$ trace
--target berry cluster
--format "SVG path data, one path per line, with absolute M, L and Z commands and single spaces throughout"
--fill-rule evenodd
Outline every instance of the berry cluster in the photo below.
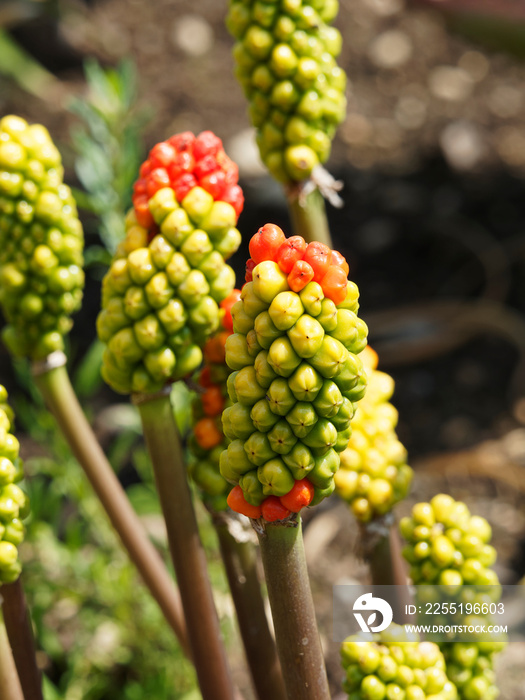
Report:
M 156 179 L 146 185 L 146 192 L 135 194 L 135 205 L 126 218 L 126 236 L 117 249 L 115 257 L 103 283 L 102 310 L 97 321 L 98 335 L 107 345 L 103 365 L 103 377 L 119 393 L 157 391 L 166 383 L 183 377 L 195 371 L 202 361 L 201 345 L 218 329 L 220 320 L 219 303 L 231 293 L 235 284 L 235 272 L 224 261 L 238 249 L 241 238 L 236 226 L 242 195 L 237 185 L 228 184 L 229 192 L 233 191 L 236 209 L 229 201 L 217 199 L 200 185 L 193 185 L 189 190 L 178 185 L 176 190 L 169 184 L 155 190 Z M 187 134 L 181 134 L 183 143 L 192 142 L 194 155 L 199 144 L 204 155 L 197 163 L 206 158 L 219 162 L 222 151 L 206 153 L 203 144 L 220 144 L 219 140 L 205 132 L 191 142 Z M 161 149 L 154 147 L 147 162 L 156 165 L 161 154 L 177 153 L 176 148 L 165 141 Z M 178 157 L 187 151 L 181 151 L 175 159 L 173 170 L 165 160 L 165 167 L 151 170 L 149 177 L 158 178 L 159 169 L 169 173 L 179 167 Z M 232 173 L 235 167 L 231 164 L 228 172 Z M 177 144 L 177 136 L 169 140 Z M 147 214 L 143 206 L 147 202 Z
M 192 132 L 183 132 L 155 145 L 151 150 L 148 159 L 141 165 L 139 178 L 134 184 L 132 200 L 139 225 L 149 229 L 154 226 L 155 222 L 148 205 L 150 199 L 160 189 L 170 187 L 174 190 L 177 201 L 181 202 L 194 187 L 199 186 L 211 195 L 213 199 L 226 202 L 232 205 L 238 217 L 242 211 L 244 200 L 242 191 L 238 184 L 238 167 L 225 153 L 221 139 L 210 131 L 203 131 L 196 137 Z
M 40 360 L 52 352 L 63 349 L 63 337 L 72 327 L 71 315 L 80 307 L 84 282 L 83 263 L 83 234 L 70 189 L 62 183 L 63 173 L 60 155 L 52 142 L 46 128 L 40 125 L 28 125 L 26 121 L 16 116 L 7 116 L 0 120 L 0 302 L 8 323 L 3 332 L 4 340 L 13 354 Z
M 341 498 L 348 502 L 356 518 L 362 522 L 367 522 L 390 511 L 396 503 L 406 497 L 412 480 L 412 469 L 406 464 L 407 452 L 397 437 L 395 430 L 398 418 L 397 410 L 389 401 L 394 391 L 394 380 L 387 374 L 376 370 L 377 354 L 368 346 L 363 353 L 362 357 L 368 376 L 367 391 L 352 422 L 352 433 L 347 447 L 340 455 L 341 467 L 335 476 L 336 491 Z
M 194 425 L 188 441 L 189 453 L 188 469 L 190 475 L 202 492 L 203 500 L 215 511 L 224 510 L 227 506 L 227 496 L 232 487 L 220 473 L 219 464 L 221 452 L 227 447 L 228 441 L 223 432 L 221 418 L 222 413 L 229 401 L 226 388 L 226 381 L 230 371 L 225 362 L 226 341 L 233 330 L 233 323 L 231 315 L 231 307 L 240 297 L 240 290 L 234 290 L 231 295 L 220 304 L 224 314 L 220 322 L 223 329 L 206 341 L 203 349 L 204 365 L 198 374 L 197 381 L 202 391 L 196 395 L 192 407 Z
M 7 405 L 7 390 L 0 384 L 0 583 L 10 583 L 17 580 L 21 570 L 21 565 L 18 559 L 18 547 L 24 539 L 25 530 L 22 521 L 29 513 L 29 500 L 23 491 L 15 482 L 20 481 L 23 477 L 22 463 L 19 457 L 19 443 L 16 437 L 11 433 L 13 416 L 11 408 Z
M 416 634 L 408 634 L 402 626 L 390 625 L 388 629 L 377 635 L 355 635 L 346 639 L 341 645 L 341 657 L 346 676 L 343 681 L 343 688 L 348 694 L 348 700 L 439 700 L 457 700 L 457 689 L 447 677 L 444 658 L 438 646 L 431 642 L 419 642 Z
M 339 453 L 346 448 L 351 433 L 350 422 L 355 410 L 355 403 L 362 398 L 366 387 L 366 375 L 358 354 L 366 345 L 366 325 L 356 316 L 358 292 L 356 286 L 346 279 L 346 263 L 343 257 L 318 243 L 306 244 L 296 237 L 287 240 L 279 227 L 267 223 L 250 241 L 250 254 L 255 266 L 250 271 L 239 300 L 232 308 L 234 334 L 226 341 L 226 362 L 233 371 L 228 380 L 228 391 L 233 404 L 223 412 L 224 433 L 232 441 L 220 457 L 221 474 L 235 486 L 227 500 L 232 509 L 254 518 L 263 517 L 266 521 L 280 520 L 308 505 L 316 504 L 334 490 L 334 475 L 339 467 Z M 305 262 L 309 269 L 303 280 L 294 273 L 298 262 Z M 345 278 L 343 294 L 338 274 L 334 283 L 330 271 L 342 271 Z
M 428 503 L 419 503 L 413 506 L 411 517 L 404 517 L 400 522 L 400 531 L 409 544 L 403 550 L 403 555 L 410 565 L 410 576 L 415 584 L 438 584 L 457 587 L 464 584 L 481 585 L 498 585 L 498 578 L 495 572 L 490 568 L 496 560 L 496 550 L 489 543 L 491 536 L 491 527 L 483 517 L 471 516 L 466 505 L 445 494 L 438 494 Z
M 257 130 L 257 140 L 263 161 L 276 179 L 284 182 L 301 181 L 309 177 L 315 166 L 326 161 L 330 153 L 332 139 L 337 125 L 344 119 L 346 108 L 345 88 L 346 76 L 335 60 L 341 50 L 341 36 L 338 30 L 330 25 L 338 11 L 338 0 L 284 0 L 268 2 L 249 0 L 231 0 L 227 24 L 231 33 L 237 41 L 234 47 L 236 74 L 250 103 L 249 111 L 252 122 Z
M 496 560 L 496 550 L 489 544 L 491 537 L 491 527 L 484 518 L 471 515 L 466 505 L 445 494 L 439 494 L 428 503 L 419 503 L 413 507 L 412 516 L 400 520 L 400 531 L 410 544 L 402 552 L 411 565 L 410 574 L 415 584 L 436 583 L 452 587 L 451 591 L 456 590 L 463 584 L 470 584 L 460 595 L 462 602 L 478 603 L 482 605 L 498 599 L 500 594 L 498 575 L 490 568 Z M 498 695 L 493 668 L 493 655 L 502 649 L 506 642 L 496 635 L 492 638 L 473 642 L 441 642 L 440 646 L 447 662 L 447 674 L 456 685 L 461 700 L 494 700 Z M 455 624 L 475 625 L 488 623 L 487 616 L 458 613 L 452 617 Z M 475 590 L 474 586 L 491 586 Z

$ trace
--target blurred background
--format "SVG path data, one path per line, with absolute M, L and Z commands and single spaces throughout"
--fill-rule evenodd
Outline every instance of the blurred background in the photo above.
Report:
M 394 402 L 399 411 L 398 435 L 408 450 L 416 474 L 411 496 L 396 509 L 403 516 L 413 503 L 445 490 L 491 521 L 499 556 L 496 568 L 503 584 L 521 583 L 525 574 L 525 7 L 521 0 L 342 0 L 337 25 L 345 38 L 340 63 L 348 73 L 348 115 L 335 140 L 329 170 L 344 182 L 344 207 L 328 211 L 335 244 L 347 258 L 361 293 L 361 309 L 383 369 L 396 379 Z M 70 359 L 76 387 L 118 474 L 157 544 L 165 551 L 165 536 L 134 408 L 102 385 L 98 372 L 102 352 L 94 336 L 101 280 L 119 237 L 138 165 L 152 145 L 178 131 L 212 129 L 223 139 L 227 152 L 239 165 L 247 203 L 238 225 L 246 240 L 268 220 L 289 229 L 284 196 L 260 165 L 241 90 L 233 76 L 232 41 L 224 26 L 226 0 L 2 0 L 0 7 L 0 115 L 14 113 L 46 126 L 63 154 L 67 181 L 75 190 L 86 231 L 87 284 L 85 301 L 70 338 Z M 32 388 L 25 364 L 13 366 L 4 348 L 0 348 L 0 381 L 6 384 L 16 411 L 33 508 L 23 574 L 39 634 L 39 660 L 47 675 L 48 699 L 198 699 L 194 677 L 122 552 L 81 473 Z M 330 678 L 335 692 L 340 679 L 336 646 L 331 642 L 331 585 L 350 579 L 366 580 L 366 566 L 355 556 L 357 527 L 348 510 L 333 498 L 308 515 L 305 537 L 321 629 L 328 653 Z M 201 511 L 203 535 L 211 560 L 211 573 L 237 680 L 244 688 L 248 683 L 235 643 L 237 634 L 212 528 Z M 525 699 L 524 646 L 512 643 L 497 661 L 502 700 Z M 182 430 L 189 392 L 179 387 L 175 402 Z M 241 284 L 247 243 L 232 260 Z

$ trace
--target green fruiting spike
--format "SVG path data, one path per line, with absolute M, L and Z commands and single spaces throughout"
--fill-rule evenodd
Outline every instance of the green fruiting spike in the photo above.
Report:
M 438 494 L 428 503 L 419 503 L 413 506 L 411 516 L 402 518 L 399 525 L 401 533 L 407 542 L 402 554 L 411 566 L 410 575 L 415 584 L 441 584 L 460 594 L 459 602 L 475 604 L 498 601 L 501 593 L 497 574 L 491 569 L 496 559 L 496 551 L 491 544 L 491 527 L 483 517 L 471 515 L 466 505 L 445 494 Z M 494 654 L 505 646 L 505 639 L 495 633 L 492 639 L 475 642 L 441 642 L 440 646 L 446 659 L 448 677 L 457 685 L 459 700 L 494 700 L 499 693 L 495 684 L 494 663 Z M 493 624 L 491 617 L 483 614 L 474 616 L 461 612 L 453 617 L 453 623 L 458 625 Z M 476 591 L 475 586 L 487 587 Z
M 201 347 L 219 329 L 220 315 L 219 304 L 233 291 L 235 274 L 225 261 L 240 245 L 240 235 L 235 226 L 242 207 L 242 192 L 237 184 L 237 168 L 227 157 L 218 138 L 207 131 L 196 137 L 187 131 L 155 146 L 140 170 L 140 176 L 135 185 L 133 199 L 134 207 L 125 218 L 126 237 L 119 245 L 110 268 L 103 281 L 102 310 L 97 321 L 98 336 L 108 346 L 104 358 L 103 376 L 113 389 L 120 393 L 138 392 L 147 393 L 158 391 L 166 384 L 194 373 L 202 361 Z M 180 170 L 177 159 L 181 153 L 186 159 L 192 152 L 195 159 L 194 173 Z
M 278 252 L 286 249 L 284 233 L 277 227 L 267 223 L 251 240 L 250 251 L 255 266 L 238 302 L 232 306 L 233 333 L 226 343 L 226 362 L 233 371 L 228 381 L 229 397 L 234 406 L 223 414 L 224 432 L 234 440 L 220 462 L 222 474 L 234 487 L 228 500 L 231 508 L 254 519 L 280 520 L 310 504 L 319 502 L 334 490 L 334 476 L 340 467 L 340 454 L 347 446 L 356 402 L 362 398 L 366 384 L 366 376 L 359 354 L 366 345 L 366 327 L 351 310 L 339 306 L 348 299 L 346 272 L 327 264 L 328 260 L 340 260 L 340 256 L 314 242 L 303 262 L 303 271 L 311 270 L 310 280 L 316 274 L 320 281 L 302 281 Z M 235 458 L 242 442 L 245 452 L 240 463 Z M 351 303 L 356 308 L 357 297 L 353 288 Z M 325 262 L 317 262 L 316 255 L 322 255 Z M 310 259 L 317 272 L 307 263 Z
M 72 326 L 71 315 L 78 310 L 81 304 L 84 279 L 83 266 L 83 233 L 70 189 L 62 182 L 63 172 L 60 156 L 46 129 L 40 125 L 31 125 L 17 116 L 7 116 L 0 120 L 0 302 L 7 324 L 3 331 L 3 339 L 12 354 L 38 360 L 53 352 L 64 348 L 64 336 Z
M 22 521 L 29 516 L 29 500 L 25 493 L 17 484 L 23 477 L 22 461 L 19 456 L 19 443 L 16 437 L 12 434 L 13 424 L 13 413 L 7 402 L 8 398 L 7 392 L 4 387 L 0 384 L 0 583 L 11 583 L 17 580 L 21 570 L 21 566 L 18 556 L 18 547 L 24 539 L 25 529 Z
M 343 641 L 340 651 L 342 664 L 345 674 L 343 681 L 343 689 L 348 695 L 349 700 L 388 700 L 397 698 L 407 700 L 457 700 L 458 696 L 456 686 L 447 676 L 447 668 L 444 657 L 437 644 L 425 641 L 420 642 L 415 634 L 407 632 L 404 627 L 392 624 L 386 630 L 378 634 L 360 634 L 351 636 Z
M 394 505 L 406 497 L 414 474 L 406 462 L 407 452 L 398 439 L 395 431 L 398 416 L 395 408 L 389 401 L 393 393 L 394 383 L 390 376 L 376 370 L 377 356 L 368 346 L 363 354 L 368 380 L 367 391 L 352 422 L 352 434 L 345 449 L 341 454 L 341 468 L 335 476 L 336 493 L 348 503 L 356 518 L 363 523 L 391 512 Z M 338 326 L 332 333 L 345 344 L 360 342 L 364 335 L 359 322 L 354 313 L 345 309 L 337 309 Z
M 336 126 L 343 121 L 346 111 L 346 75 L 335 61 L 341 50 L 341 36 L 338 30 L 330 26 L 338 11 L 338 0 L 320 3 L 313 0 L 296 0 L 292 2 L 264 3 L 257 0 L 231 0 L 226 25 L 236 41 L 233 51 L 236 67 L 235 72 L 249 102 L 249 114 L 257 132 L 256 136 L 262 159 L 274 177 L 281 182 L 299 182 L 309 178 L 314 168 L 328 159 Z

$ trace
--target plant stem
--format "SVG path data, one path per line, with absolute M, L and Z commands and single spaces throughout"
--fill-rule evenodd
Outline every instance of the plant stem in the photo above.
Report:
M 58 366 L 39 373 L 35 372 L 35 381 L 78 461 L 84 470 L 113 525 L 138 570 L 176 635 L 185 653 L 189 656 L 186 626 L 179 594 L 158 552 L 148 538 L 140 520 L 133 509 L 120 483 L 99 444 L 79 404 L 64 366 Z
M 41 672 L 36 663 L 36 651 L 31 620 L 20 578 L 16 582 L 3 585 L 0 590 L 0 594 L 3 598 L 3 610 L 5 626 L 24 695 L 32 700 L 43 700 Z
M 243 527 L 227 513 L 215 514 L 213 519 L 216 530 L 233 600 L 235 605 L 239 627 L 254 686 L 259 700 L 286 700 L 286 693 L 274 640 L 269 628 L 257 568 L 258 560 L 256 548 L 251 540 L 245 537 L 240 541 L 232 532 L 235 526 Z
M 199 535 L 197 523 L 187 479 L 179 434 L 174 418 L 169 393 L 164 391 L 150 395 L 135 395 L 133 399 L 140 411 L 146 443 L 151 457 L 160 500 L 166 523 L 170 548 L 188 627 L 188 635 L 203 700 L 232 700 L 233 689 L 221 635 L 219 623 L 207 570 L 205 554 Z
M 361 546 L 364 558 L 368 561 L 373 585 L 378 586 L 398 586 L 392 598 L 392 604 L 395 622 L 400 623 L 405 621 L 405 605 L 410 602 L 409 598 L 407 574 L 403 558 L 401 554 L 401 546 L 397 529 L 391 513 L 381 518 L 377 518 L 366 524 L 361 524 Z
M 297 188 L 289 189 L 286 193 L 293 230 L 295 235 L 300 235 L 308 242 L 318 241 L 332 248 L 332 242 L 326 214 L 325 201 L 317 186 L 315 189 L 306 195 L 302 194 Z
M 3 700 L 24 700 L 24 697 L 9 643 L 3 617 L 2 611 L 0 606 L 0 697 Z M 32 699 L 31 696 L 27 696 L 27 700 Z
M 280 521 L 273 523 L 257 521 L 257 531 L 268 588 L 268 592 L 275 628 L 277 647 L 287 693 L 289 700 L 331 700 L 307 571 L 300 518 L 296 520 Z

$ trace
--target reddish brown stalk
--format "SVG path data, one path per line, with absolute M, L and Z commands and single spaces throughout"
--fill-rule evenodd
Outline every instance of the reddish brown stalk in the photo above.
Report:
M 2 611 L 0 606 L 0 697 L 3 700 L 24 700 L 24 697 L 9 643 L 4 623 Z M 30 696 L 25 699 L 30 700 Z
M 186 474 L 179 434 L 175 421 L 168 391 L 152 395 L 134 395 L 134 402 L 138 405 L 142 421 L 146 443 L 151 457 L 160 500 L 166 524 L 169 544 L 188 627 L 188 636 L 203 700 L 231 700 L 234 693 L 220 631 L 219 623 L 207 571 L 205 554 L 200 539 Z
M 271 523 L 256 520 L 257 530 L 268 588 L 268 592 L 275 628 L 277 648 L 281 664 L 288 700 L 330 700 L 330 695 L 308 576 L 302 536 L 301 521 L 296 519 Z
M 34 370 L 36 384 L 40 390 L 49 409 L 53 414 L 73 453 L 84 470 L 129 555 L 176 635 L 185 653 L 190 656 L 186 627 L 179 594 L 159 554 L 147 536 L 140 520 L 133 509 L 123 489 L 96 438 L 78 402 L 65 366 L 50 363 L 50 368 L 44 365 L 44 372 L 38 364 Z
M 36 651 L 31 620 L 20 578 L 16 582 L 3 585 L 0 589 L 0 594 L 3 598 L 3 610 L 5 626 L 25 698 L 31 698 L 31 700 L 42 700 L 42 677 L 36 662 Z
M 279 661 L 274 640 L 270 631 L 266 614 L 259 575 L 257 551 L 254 543 L 242 528 L 240 521 L 231 513 L 214 513 L 213 518 L 232 596 L 236 610 L 239 627 L 253 683 L 259 700 L 287 700 Z

